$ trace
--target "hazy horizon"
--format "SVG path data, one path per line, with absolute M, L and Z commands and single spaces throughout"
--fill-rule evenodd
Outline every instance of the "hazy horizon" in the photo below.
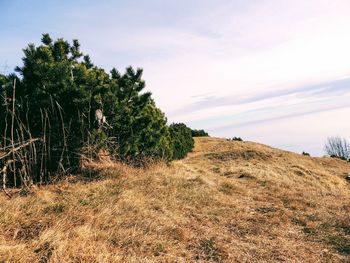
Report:
M 94 64 L 109 70 L 115 67 L 122 72 L 129 65 L 143 68 L 148 91 L 152 92 L 157 105 L 165 112 L 169 122 L 183 122 L 194 128 L 206 129 L 212 136 L 221 137 L 239 136 L 246 140 L 255 141 L 295 152 L 305 151 L 315 155 L 323 155 L 323 143 L 328 136 L 340 136 L 350 139 L 350 124 L 346 119 L 350 114 L 350 26 L 350 1 L 279 1 L 275 0 L 257 1 L 198 1 L 81 1 L 5 1 L 0 2 L 1 15 L 0 20 L 0 73 L 11 73 L 16 65 L 21 65 L 22 49 L 30 42 L 39 44 L 42 33 L 49 33 L 54 38 L 62 37 L 68 40 L 79 39 L 83 53 L 89 54 Z

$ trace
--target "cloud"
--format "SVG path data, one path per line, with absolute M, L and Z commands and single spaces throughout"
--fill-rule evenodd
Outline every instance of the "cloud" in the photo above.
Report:
M 257 120 L 239 122 L 239 123 L 223 126 L 219 127 L 215 127 L 208 131 L 212 132 L 229 130 L 234 130 L 235 128 L 242 127 L 252 126 L 271 122 L 272 123 L 281 120 L 286 120 L 307 115 L 312 115 L 316 113 L 320 113 L 334 110 L 343 109 L 349 109 L 350 105 L 333 105 L 331 106 L 322 107 L 315 109 L 309 109 L 298 112 L 286 113 L 276 117 L 267 116 L 266 118 L 261 118 Z
M 346 78 L 340 80 L 327 83 L 303 87 L 299 87 L 293 88 L 254 94 L 250 96 L 232 96 L 218 97 L 213 95 L 207 96 L 210 92 L 203 95 L 193 96 L 193 98 L 197 98 L 197 101 L 182 108 L 169 113 L 170 116 L 180 116 L 202 110 L 208 110 L 212 108 L 234 105 L 240 105 L 278 98 L 281 100 L 286 101 L 286 97 L 291 95 L 302 98 L 306 101 L 309 101 L 316 98 L 324 98 L 328 99 L 333 96 L 338 96 L 340 97 L 350 92 L 350 78 Z

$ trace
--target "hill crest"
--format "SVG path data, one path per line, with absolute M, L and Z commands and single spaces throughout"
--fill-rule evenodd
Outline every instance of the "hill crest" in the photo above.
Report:
M 252 142 L 238 142 L 215 138 L 195 137 L 195 149 L 186 159 L 173 162 L 169 165 L 157 164 L 143 170 L 129 167 L 125 165 L 108 163 L 90 165 L 94 172 L 50 185 L 35 188 L 32 194 L 7 200 L 5 196 L 0 196 L 0 261 L 28 262 L 41 260 L 47 262 L 121 262 L 188 262 L 194 261 L 221 262 L 270 262 L 275 261 L 304 262 L 347 262 L 350 254 L 350 185 L 344 178 L 350 170 L 350 163 L 332 158 L 317 158 L 299 155 Z M 92 176 L 98 170 L 98 176 Z

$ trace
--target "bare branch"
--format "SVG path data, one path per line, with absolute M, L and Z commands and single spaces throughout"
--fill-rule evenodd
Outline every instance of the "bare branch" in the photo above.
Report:
M 24 148 L 37 141 L 41 139 L 35 138 L 37 139 L 31 139 L 22 144 L 17 147 L 11 149 L 9 152 L 5 153 L 0 152 L 0 160 L 5 158 L 15 153 L 23 148 Z
M 346 139 L 338 137 L 328 137 L 324 147 L 325 152 L 332 157 L 336 157 L 341 159 L 348 160 L 350 159 L 350 144 Z

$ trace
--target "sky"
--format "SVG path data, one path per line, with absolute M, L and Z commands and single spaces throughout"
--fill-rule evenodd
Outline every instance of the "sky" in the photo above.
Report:
M 317 156 L 324 155 L 323 146 L 327 136 L 339 136 L 350 139 L 350 18 L 350 1 L 346 0 L 231 0 L 143 0 L 96 1 L 88 0 L 48 0 L 0 0 L 0 73 L 11 73 L 16 65 L 21 65 L 22 49 L 29 43 L 40 44 L 41 33 L 49 33 L 54 38 L 62 37 L 68 40 L 79 39 L 83 53 L 89 54 L 95 64 L 108 70 L 115 67 L 122 72 L 129 65 L 143 68 L 147 89 L 152 92 L 157 105 L 165 112 L 169 122 L 183 122 L 193 128 L 205 129 L 213 136 L 228 138 L 238 136 L 246 140 L 255 141 L 298 153 L 305 151 Z

